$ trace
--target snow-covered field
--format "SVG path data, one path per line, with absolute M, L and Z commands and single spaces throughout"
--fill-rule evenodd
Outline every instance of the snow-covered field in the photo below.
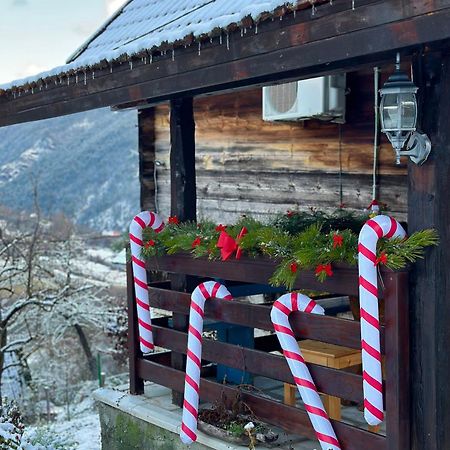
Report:
M 24 436 L 31 437 L 38 435 L 43 435 L 42 440 L 48 442 L 48 447 L 41 446 L 47 450 L 52 450 L 55 448 L 62 450 L 66 448 L 76 450 L 101 450 L 101 444 L 99 417 L 95 410 L 87 414 L 77 417 L 69 421 L 65 420 L 56 422 L 47 427 L 29 427 Z M 53 438 L 60 446 L 56 447 L 51 441 Z M 34 446 L 36 450 L 40 450 L 39 443 Z M 30 450 L 34 447 L 30 447 L 25 450 Z

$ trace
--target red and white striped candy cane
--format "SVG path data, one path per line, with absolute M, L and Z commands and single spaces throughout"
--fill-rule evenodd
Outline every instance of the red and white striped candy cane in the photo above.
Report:
M 271 312 L 271 318 L 275 331 L 292 374 L 317 437 L 323 450 L 340 450 L 341 448 L 312 378 L 303 358 L 296 339 L 289 322 L 289 316 L 293 311 L 298 311 L 324 315 L 324 309 L 319 305 L 308 297 L 304 295 L 296 293 L 288 293 L 280 297 L 273 305 Z
M 197 440 L 197 420 L 199 400 L 200 373 L 201 367 L 202 343 L 203 319 L 205 301 L 210 298 L 217 298 L 227 300 L 232 300 L 231 294 L 222 284 L 212 281 L 208 281 L 196 287 L 191 296 L 191 301 L 189 321 L 185 383 L 184 399 L 181 430 L 180 435 L 181 441 L 185 444 L 190 444 Z
M 151 315 L 149 301 L 147 281 L 147 273 L 145 267 L 145 262 L 141 255 L 143 244 L 142 237 L 144 228 L 151 227 L 156 233 L 160 232 L 164 228 L 164 224 L 161 218 L 153 212 L 143 211 L 134 217 L 130 224 L 129 231 L 130 242 L 135 293 L 137 308 L 139 330 L 140 348 L 144 354 L 151 352 L 154 348 L 151 321 Z
M 383 237 L 390 238 L 405 237 L 406 233 L 400 224 L 394 219 L 384 215 L 378 215 L 365 223 L 359 235 L 358 255 L 359 275 L 359 298 L 360 302 L 362 358 L 364 403 L 364 416 L 367 423 L 372 426 L 380 424 L 384 419 L 382 384 L 382 375 L 380 345 L 379 316 L 376 249 L 378 240 Z

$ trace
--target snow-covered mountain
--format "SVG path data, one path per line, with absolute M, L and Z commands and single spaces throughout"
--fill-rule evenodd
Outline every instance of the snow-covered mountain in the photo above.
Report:
M 134 213 L 139 210 L 139 191 L 137 137 L 137 115 L 135 111 L 125 112 L 111 112 L 108 108 L 59 118 L 0 128 L 0 204 L 16 210 L 33 211 L 33 179 L 37 182 L 40 208 L 45 215 L 61 213 L 81 225 L 85 225 L 98 230 L 123 230 Z

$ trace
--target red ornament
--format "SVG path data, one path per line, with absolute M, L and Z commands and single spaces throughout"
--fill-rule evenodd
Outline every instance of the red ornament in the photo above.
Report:
M 198 247 L 201 243 L 201 241 L 200 237 L 197 237 L 192 243 L 192 248 Z
M 215 227 L 215 231 L 220 232 L 225 231 L 227 227 L 221 224 L 219 224 L 219 225 Z
M 378 258 L 376 258 L 374 265 L 376 266 L 380 264 L 386 265 L 388 261 L 387 256 L 388 255 L 384 252 L 382 252 Z
M 291 210 L 288 210 L 286 214 L 288 217 L 292 217 L 294 214 L 295 213 Z
M 333 248 L 342 247 L 343 243 L 343 237 L 341 235 L 335 234 L 333 236 Z
M 154 247 L 155 245 L 155 241 L 151 239 L 145 244 L 145 248 Z
M 298 269 L 298 264 L 295 262 L 294 262 L 290 264 L 290 270 L 292 273 L 296 273 Z
M 168 219 L 168 223 L 171 224 L 172 224 L 176 225 L 180 223 L 178 218 L 176 217 L 178 216 L 170 216 Z
M 328 264 L 324 265 L 318 265 L 315 270 L 315 274 L 318 275 L 319 275 L 322 273 L 326 273 L 327 276 L 332 276 L 333 274 L 332 267 L 331 269 L 331 264 Z

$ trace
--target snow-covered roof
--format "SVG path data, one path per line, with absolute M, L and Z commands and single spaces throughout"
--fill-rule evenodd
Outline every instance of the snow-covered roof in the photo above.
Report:
M 67 64 L 55 68 L 49 71 L 24 79 L 14 81 L 0 87 L 5 90 L 15 87 L 27 85 L 40 80 L 97 65 L 102 61 L 112 62 L 127 54 L 128 58 L 150 50 L 155 51 L 163 45 L 176 45 L 190 36 L 196 38 L 213 33 L 218 30 L 228 29 L 232 24 L 241 24 L 244 19 L 251 18 L 253 22 L 257 23 L 263 18 L 284 6 L 295 7 L 295 5 L 309 3 L 308 0 L 296 0 L 288 2 L 281 0 L 180 0 L 175 1 L 161 0 L 130 0 L 96 33 L 70 57 Z

